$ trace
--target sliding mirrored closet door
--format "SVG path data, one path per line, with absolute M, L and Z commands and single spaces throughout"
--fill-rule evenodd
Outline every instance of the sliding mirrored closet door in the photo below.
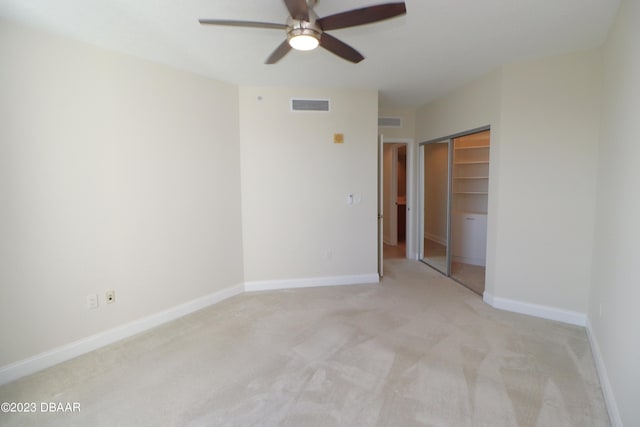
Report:
M 449 199 L 448 195 L 450 190 L 450 139 L 428 143 L 420 145 L 420 151 L 422 184 L 421 229 L 421 251 L 420 256 L 421 260 L 444 274 L 449 275 Z
M 487 231 L 487 212 L 488 208 L 490 131 L 481 129 L 475 131 L 425 143 L 420 145 L 421 176 L 421 229 L 420 233 L 421 249 L 420 257 L 422 261 L 480 294 L 484 293 Z
M 452 187 L 451 238 L 451 260 L 450 273 L 451 277 L 479 294 L 484 293 L 487 228 L 487 217 L 489 182 L 489 156 L 490 138 L 489 131 L 485 131 L 463 136 L 453 139 Z

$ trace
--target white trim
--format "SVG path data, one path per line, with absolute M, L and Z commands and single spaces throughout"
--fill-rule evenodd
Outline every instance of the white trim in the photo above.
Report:
M 442 237 L 425 231 L 424 234 L 424 238 L 432 241 L 436 242 L 445 246 L 447 245 L 446 241 L 446 237 Z
M 244 288 L 246 292 L 286 289 L 303 288 L 313 287 L 332 286 L 379 283 L 380 279 L 378 273 L 374 274 L 324 277 L 313 278 L 291 279 L 246 282 Z
M 619 410 L 616 401 L 601 351 L 595 334 L 593 331 L 590 320 L 587 318 L 586 326 L 587 334 L 590 343 L 595 364 L 605 401 L 610 420 L 613 427 L 622 427 L 623 425 Z
M 0 386 L 22 377 L 39 371 L 126 338 L 189 314 L 227 299 L 243 292 L 243 285 L 239 284 L 179 305 L 143 318 L 79 340 L 11 364 L 0 367 Z
M 576 312 L 553 307 L 535 304 L 493 296 L 493 295 L 485 291 L 483 295 L 483 301 L 489 305 L 495 308 L 513 312 L 566 323 L 579 326 L 586 326 L 587 318 L 585 313 Z
M 471 265 L 477 266 L 481 266 L 485 267 L 486 266 L 485 259 L 483 258 L 474 258 L 458 256 L 452 256 L 452 261 L 455 262 Z

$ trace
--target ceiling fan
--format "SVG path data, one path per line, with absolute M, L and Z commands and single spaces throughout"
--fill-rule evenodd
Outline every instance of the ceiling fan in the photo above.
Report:
M 377 22 L 401 15 L 406 14 L 406 7 L 404 2 L 388 3 L 356 9 L 320 18 L 316 14 L 313 9 L 318 0 L 287 0 L 283 0 L 290 14 L 286 24 L 232 20 L 200 19 L 199 23 L 203 25 L 214 25 L 276 29 L 285 30 L 287 37 L 266 60 L 265 64 L 274 64 L 284 57 L 292 48 L 298 50 L 314 50 L 318 45 L 346 60 L 355 63 L 361 62 L 364 58 L 357 50 L 327 33 L 328 30 L 334 30 Z

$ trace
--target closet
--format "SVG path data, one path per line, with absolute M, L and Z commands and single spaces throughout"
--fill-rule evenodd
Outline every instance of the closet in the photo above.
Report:
M 484 290 L 486 254 L 488 196 L 489 195 L 490 129 L 482 129 L 420 144 L 421 168 L 421 238 L 420 259 L 442 273 L 453 278 L 477 293 L 482 294 Z

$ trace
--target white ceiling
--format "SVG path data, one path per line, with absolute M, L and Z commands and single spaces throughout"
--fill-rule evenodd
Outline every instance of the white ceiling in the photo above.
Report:
M 198 18 L 249 20 L 284 23 L 288 13 L 281 0 L 0 0 L 0 17 L 51 30 L 96 45 L 188 70 L 220 80 L 246 85 L 371 88 L 380 90 L 381 105 L 414 107 L 422 105 L 456 87 L 504 64 L 525 59 L 598 47 L 604 40 L 619 4 L 619 0 L 406 0 L 408 15 L 379 23 L 330 32 L 356 49 L 367 58 L 359 64 L 351 64 L 321 49 L 310 52 L 292 51 L 276 65 L 265 65 L 264 61 L 286 35 L 278 30 L 200 26 Z M 320 17 L 351 9 L 382 3 L 386 0 L 319 0 L 315 10 Z

